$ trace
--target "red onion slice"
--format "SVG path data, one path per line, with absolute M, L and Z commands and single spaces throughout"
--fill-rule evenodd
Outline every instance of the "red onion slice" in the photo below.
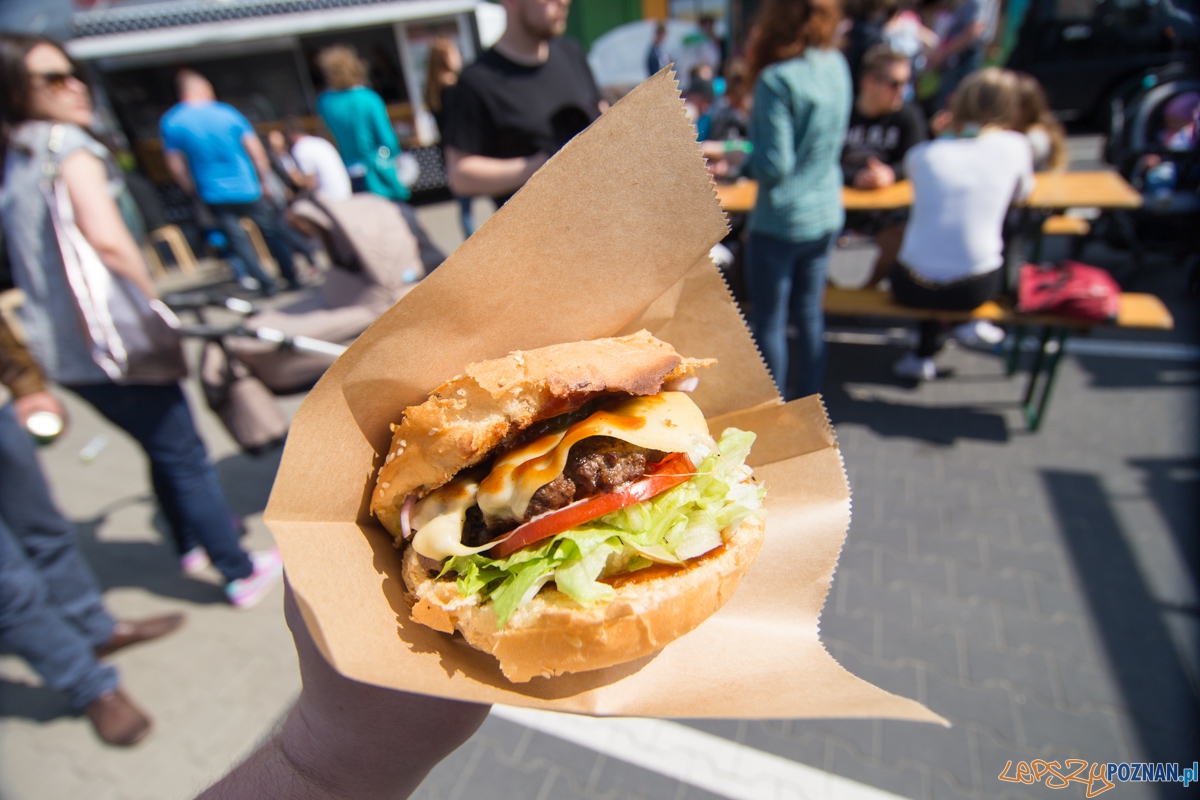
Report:
M 408 494 L 402 507 L 400 517 L 400 524 L 402 536 L 406 539 L 411 538 L 412 532 L 410 523 L 411 511 L 416 502 L 416 498 L 415 494 Z
M 699 376 L 692 375 L 683 377 L 663 383 L 663 391 L 676 391 L 688 393 L 695 391 L 699 383 Z

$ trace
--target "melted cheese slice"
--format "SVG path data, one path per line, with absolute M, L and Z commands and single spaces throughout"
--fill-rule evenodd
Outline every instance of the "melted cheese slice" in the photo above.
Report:
M 613 437 L 643 448 L 671 453 L 679 452 L 688 453 L 695 464 L 699 464 L 707 454 L 716 448 L 702 413 L 686 393 L 665 392 L 652 396 L 631 398 L 611 408 L 594 414 L 564 431 L 546 435 L 497 459 L 490 474 L 478 485 L 477 502 L 487 519 L 519 520 L 523 517 L 531 499 L 538 490 L 563 473 L 571 446 L 586 438 L 596 436 Z
M 479 484 L 469 479 L 461 479 L 450 483 L 432 492 L 413 506 L 410 525 L 415 531 L 411 545 L 421 555 L 439 562 L 452 556 L 463 556 L 477 553 L 492 547 L 494 542 L 478 548 L 465 547 L 461 542 L 462 533 L 466 512 L 476 501 Z

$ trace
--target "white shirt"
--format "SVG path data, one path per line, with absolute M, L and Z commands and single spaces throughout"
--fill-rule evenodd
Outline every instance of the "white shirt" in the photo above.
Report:
M 1027 197 L 1033 186 L 1031 146 L 1023 134 L 1009 131 L 991 131 L 974 138 L 940 139 L 915 145 L 904 157 L 906 174 L 913 183 L 914 199 L 898 260 L 913 273 L 933 283 L 947 283 L 993 271 L 1003 265 L 1003 223 L 1011 202 Z
M 318 177 L 315 192 L 320 198 L 332 200 L 343 200 L 349 198 L 352 194 L 350 177 L 340 155 L 335 147 L 324 138 L 309 135 L 301 137 L 292 147 L 292 155 L 300 171 L 306 175 Z

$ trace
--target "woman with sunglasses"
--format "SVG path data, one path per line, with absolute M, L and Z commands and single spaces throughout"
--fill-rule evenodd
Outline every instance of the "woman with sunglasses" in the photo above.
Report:
M 14 282 L 26 295 L 20 314 L 31 351 L 47 376 L 77 394 L 138 441 L 149 457 L 154 491 L 190 572 L 212 563 L 225 577 L 227 598 L 237 607 L 253 606 L 282 576 L 277 550 L 248 554 L 239 546 L 239 535 L 180 386 L 115 384 L 92 358 L 90 344 L 66 276 L 47 200 L 47 175 L 57 173 L 65 184 L 80 232 L 110 271 L 126 279 L 150 298 L 157 294 L 139 247 L 122 212 L 132 204 L 112 155 L 86 131 L 94 120 L 90 94 L 74 61 L 54 42 L 41 36 L 0 33 L 0 132 L 3 154 L 0 176 L 0 217 L 6 236 Z

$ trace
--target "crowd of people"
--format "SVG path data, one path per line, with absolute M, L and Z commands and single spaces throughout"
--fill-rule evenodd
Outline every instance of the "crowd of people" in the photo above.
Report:
M 1063 133 L 1034 79 L 982 64 L 998 24 L 996 0 L 867 0 L 844 10 L 837 0 L 766 0 L 744 47 L 728 48 L 707 19 L 690 47 L 681 88 L 712 170 L 719 178 L 745 175 L 759 182 L 758 200 L 745 228 L 745 278 L 751 327 L 779 389 L 789 399 L 819 391 L 825 362 L 822 300 L 831 252 L 847 231 L 874 238 L 880 249 L 868 285 L 888 281 L 898 302 L 922 308 L 971 309 L 1002 290 L 1003 224 L 1011 203 L 1030 192 L 1035 170 L 1062 168 L 1066 155 Z M 278 552 L 246 552 L 178 382 L 143 384 L 118 381 L 101 368 L 79 320 L 51 213 L 43 178 L 52 174 L 66 184 L 78 230 L 110 271 L 152 300 L 157 292 L 134 232 L 143 229 L 111 153 L 90 132 L 94 111 L 82 71 L 57 43 L 39 36 L 0 34 L 0 121 L 3 131 L 0 215 L 14 283 L 24 291 L 24 345 L 0 323 L 0 378 L 16 400 L 0 404 L 0 644 L 20 654 L 91 719 L 103 741 L 126 746 L 145 736 L 150 720 L 120 689 L 114 669 L 98 660 L 122 647 L 168 634 L 183 622 L 179 615 L 117 622 L 103 608 L 94 578 L 79 554 L 71 525 L 55 508 L 23 426 L 40 409 L 64 415 L 45 379 L 75 394 L 140 442 L 149 462 L 152 482 L 185 572 L 216 567 L 232 605 L 249 608 L 281 581 Z M 288 226 L 284 206 L 297 196 L 336 202 L 365 191 L 398 204 L 418 239 L 429 244 L 413 212 L 398 162 L 401 148 L 383 100 L 368 84 L 366 66 L 352 48 L 335 44 L 317 57 L 326 84 L 315 105 L 328 139 L 290 119 L 262 140 L 242 113 L 220 101 L 206 77 L 186 68 L 175 75 L 179 102 L 161 118 L 162 151 L 171 176 L 225 237 L 230 262 L 245 287 L 270 296 L 278 291 L 240 221 L 256 223 L 289 289 L 305 283 L 292 257 L 307 246 Z M 486 195 L 502 205 L 560 148 L 606 110 L 581 46 L 564 37 L 567 0 L 503 0 L 509 22 L 501 38 L 467 67 L 450 39 L 437 39 L 431 49 L 424 100 L 438 124 L 450 190 L 459 198 L 464 232 L 471 234 L 471 197 Z M 305 690 L 278 734 L 210 792 L 212 797 L 289 796 L 301 784 L 309 796 L 400 796 L 478 725 L 487 709 L 364 687 L 338 677 L 319 656 L 289 598 L 288 611 L 300 658 Z M 874 191 L 905 178 L 914 186 L 912 210 L 845 215 L 841 203 L 843 186 Z M 917 347 L 894 366 L 902 376 L 932 381 L 942 329 L 926 324 Z M 645 59 L 648 74 L 677 61 L 660 25 Z M 399 756 L 388 744 L 399 736 L 411 744 Z
M 0 33 L 0 124 L 2 131 L 0 211 L 7 271 L 24 296 L 19 310 L 20 336 L 0 317 L 0 450 L 0 645 L 20 655 L 91 720 L 100 739 L 114 745 L 133 745 L 149 732 L 151 720 L 120 687 L 116 670 L 101 660 L 121 648 L 167 634 L 184 622 L 179 614 L 134 621 L 113 619 L 103 607 L 96 580 L 79 553 L 72 524 L 56 510 L 26 430 L 38 412 L 66 420 L 65 408 L 47 386 L 50 381 L 76 395 L 137 440 L 149 461 L 151 480 L 185 575 L 213 567 L 224 577 L 227 598 L 234 607 L 251 608 L 282 580 L 278 551 L 247 552 L 240 544 L 241 521 L 231 514 L 177 378 L 134 380 L 107 370 L 91 328 L 80 324 L 79 287 L 71 277 L 81 246 L 146 304 L 158 296 L 140 241 L 146 227 L 112 152 L 91 132 L 95 114 L 84 72 L 58 43 L 38 35 Z M 326 140 L 292 118 L 262 139 L 242 112 L 219 100 L 209 79 L 186 67 L 174 75 L 178 101 L 160 119 L 161 151 L 170 176 L 188 197 L 244 288 L 270 297 L 281 289 L 265 268 L 243 221 L 256 225 L 288 289 L 304 285 L 293 255 L 312 246 L 288 224 L 287 204 L 299 198 L 332 204 L 366 192 L 397 204 L 422 249 L 438 252 L 416 219 L 398 161 L 400 144 L 381 96 L 367 85 L 367 66 L 349 46 L 333 45 L 317 56 L 325 85 L 315 108 L 330 137 Z M 470 233 L 469 200 L 487 194 L 502 204 L 561 146 L 600 115 L 602 103 L 581 47 L 563 38 L 568 2 L 508 0 L 509 25 L 499 42 L 466 70 L 450 40 L 435 42 L 429 73 L 428 105 L 438 116 L 450 185 L 463 199 L 463 227 Z M 64 243 L 63 208 L 53 194 L 60 183 L 82 242 Z
M 897 302 L 920 307 L 969 311 L 1003 289 L 1003 228 L 1009 206 L 1031 190 L 1034 170 L 1063 169 L 1066 159 L 1065 137 L 1036 79 L 982 64 L 997 27 L 998 4 L 984 0 L 907 3 L 900 0 L 867 0 L 844 9 L 837 0 L 764 3 L 741 57 L 731 59 L 715 79 L 694 68 L 685 91 L 715 177 L 747 176 L 758 181 L 757 202 L 745 225 L 744 278 L 751 327 L 781 393 L 789 400 L 819 391 L 825 364 L 823 297 L 831 251 L 849 236 L 869 237 L 879 247 L 867 287 L 889 283 Z M 911 209 L 842 213 L 842 189 L 882 190 L 904 178 L 912 182 L 914 197 Z M 935 380 L 935 356 L 944 333 L 938 323 L 922 324 L 919 345 L 894 365 L 895 374 L 907 379 Z M 972 342 L 999 343 L 1004 331 L 982 322 L 959 327 L 955 334 Z M 743 126 L 708 124 L 730 114 L 741 118 Z M 712 85 L 724 89 L 714 99 Z

